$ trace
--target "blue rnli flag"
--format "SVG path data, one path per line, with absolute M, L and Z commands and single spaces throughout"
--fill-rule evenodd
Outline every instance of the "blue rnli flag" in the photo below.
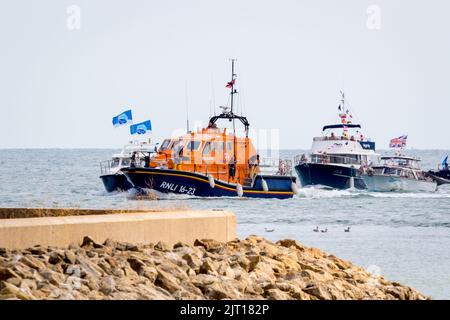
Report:
M 116 127 L 132 123 L 132 112 L 131 110 L 127 110 L 116 116 L 112 119 L 113 126 Z
M 442 164 L 442 166 L 445 167 L 448 165 L 448 155 L 445 155 L 447 156 L 443 159 Z
M 151 121 L 149 120 L 143 122 L 135 124 L 130 126 L 130 134 L 133 135 L 137 134 L 140 135 L 150 134 L 152 130 Z

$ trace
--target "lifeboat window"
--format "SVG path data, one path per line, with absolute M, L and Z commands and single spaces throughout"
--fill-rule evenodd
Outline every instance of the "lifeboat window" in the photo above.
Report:
M 122 162 L 121 165 L 124 166 L 129 166 L 130 162 L 130 159 L 128 158 L 123 158 L 121 162 Z
M 200 141 L 190 141 L 188 145 L 188 150 L 193 150 L 195 151 L 199 149 L 200 145 Z
M 165 139 L 161 145 L 159 150 L 162 151 L 163 151 L 167 150 L 170 144 L 171 140 L 169 139 Z
M 233 150 L 233 143 L 231 142 L 227 142 L 227 151 L 229 151 Z
M 216 152 L 220 152 L 223 151 L 223 142 L 215 142 L 215 148 Z
M 184 144 L 183 140 L 178 140 L 180 141 L 175 142 L 172 147 L 173 152 L 178 155 L 179 153 L 180 155 L 183 149 Z
M 203 155 L 207 155 L 211 153 L 213 150 L 214 152 L 215 144 L 211 142 L 207 142 L 205 145 L 205 146 L 203 150 Z

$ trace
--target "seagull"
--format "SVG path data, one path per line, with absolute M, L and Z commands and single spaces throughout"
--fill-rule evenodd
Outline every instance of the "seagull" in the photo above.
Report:
M 320 231 L 323 233 L 326 233 L 327 232 L 327 228 L 324 229 Z
M 316 228 L 313 229 L 314 232 L 319 232 L 319 228 L 317 225 Z
M 276 229 L 272 229 L 264 228 L 265 230 L 265 232 L 272 232 Z
M 344 232 L 350 232 L 350 226 L 348 226 L 345 230 L 344 228 Z

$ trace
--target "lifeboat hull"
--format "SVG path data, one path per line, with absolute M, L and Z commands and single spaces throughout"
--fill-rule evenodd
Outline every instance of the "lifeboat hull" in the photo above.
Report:
M 301 186 L 303 187 L 315 185 L 320 185 L 335 189 L 347 189 L 351 187 L 351 178 L 353 177 L 354 188 L 359 189 L 366 189 L 366 185 L 363 179 L 357 174 L 357 170 L 353 168 L 328 164 L 302 163 L 295 166 L 295 169 L 300 180 Z
M 214 179 L 213 187 L 207 175 L 184 171 L 166 169 L 150 168 L 125 168 L 121 170 L 135 188 L 150 189 L 165 193 L 171 193 L 202 197 L 239 197 L 238 185 Z M 292 183 L 295 182 L 295 178 L 287 176 L 257 176 L 252 187 L 242 186 L 242 197 L 261 198 L 272 198 L 285 199 L 293 197 Z M 266 181 L 268 187 L 268 191 L 264 191 L 262 187 L 262 178 Z

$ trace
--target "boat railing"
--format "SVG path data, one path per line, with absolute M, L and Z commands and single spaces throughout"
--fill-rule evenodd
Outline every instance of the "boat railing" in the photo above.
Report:
M 100 163 L 100 171 L 102 175 L 111 173 L 112 165 L 113 160 L 106 160 L 101 162 Z
M 354 138 L 352 139 L 350 135 L 350 137 L 340 136 L 333 136 L 335 137 L 327 136 L 322 136 L 320 137 L 314 137 L 313 140 L 314 142 L 321 141 L 343 141 L 341 140 L 348 141 L 359 141 Z
M 280 175 L 287 176 L 292 175 L 292 160 L 273 158 L 261 158 L 260 161 L 259 166 L 260 170 L 260 174 L 267 175 Z
M 130 159 L 122 159 L 120 162 L 116 160 L 109 160 L 101 161 L 100 164 L 100 171 L 102 175 L 107 174 L 109 174 L 117 172 L 121 168 L 132 166 L 135 167 L 146 167 L 146 162 L 145 158 L 136 158 L 133 166 Z
M 266 175 L 280 175 L 287 176 L 292 175 L 292 161 L 285 159 L 265 158 L 261 158 L 260 160 L 259 167 L 255 164 L 250 166 L 242 171 L 242 168 L 236 170 L 241 170 L 245 177 L 251 177 L 257 172 L 257 168 L 259 168 L 259 174 Z M 199 166 L 200 168 L 194 165 L 193 171 L 198 173 L 202 173 L 206 175 L 211 174 L 215 174 L 216 176 L 225 175 L 229 174 L 229 164 L 209 164 L 211 165 Z

